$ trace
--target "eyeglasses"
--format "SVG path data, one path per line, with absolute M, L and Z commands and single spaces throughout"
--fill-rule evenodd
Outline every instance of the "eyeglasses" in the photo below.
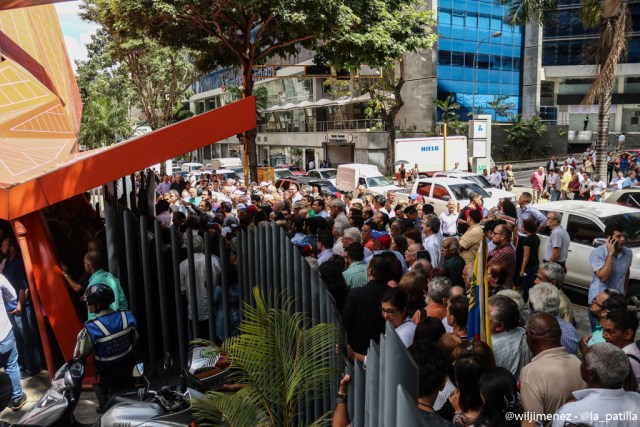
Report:
M 399 313 L 401 311 L 397 309 L 385 309 L 384 307 L 380 307 L 381 312 L 384 316 L 384 314 L 391 316 Z
M 602 309 L 604 309 L 604 305 L 601 304 L 597 302 L 597 298 L 598 297 L 594 298 L 593 299 L 590 303 L 590 305 L 595 305 L 601 308 Z

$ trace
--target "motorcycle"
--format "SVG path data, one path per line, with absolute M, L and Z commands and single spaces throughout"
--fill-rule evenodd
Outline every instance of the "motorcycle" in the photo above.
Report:
M 75 419 L 74 412 L 78 403 L 85 373 L 85 360 L 81 357 L 73 358 L 62 366 L 53 377 L 51 387 L 40 399 L 36 405 L 21 418 L 19 425 L 92 427 L 133 426 L 187 426 L 196 420 L 192 408 L 192 400 L 205 398 L 203 392 L 220 387 L 224 381 L 229 365 L 225 357 L 197 347 L 191 350 L 189 357 L 189 365 L 183 372 L 182 378 L 186 383 L 199 389 L 188 387 L 183 391 L 166 385 L 157 390 L 152 390 L 144 374 L 144 364 L 140 363 L 134 366 L 133 377 L 145 379 L 147 386 L 134 391 L 119 393 L 110 398 L 101 417 L 94 424 L 82 424 Z M 170 368 L 172 359 L 165 357 L 165 373 Z

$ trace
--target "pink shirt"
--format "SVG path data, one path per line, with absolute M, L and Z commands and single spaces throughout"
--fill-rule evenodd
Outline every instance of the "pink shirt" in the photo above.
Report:
M 535 191 L 542 191 L 544 187 L 544 182 L 546 177 L 545 173 L 541 174 L 537 171 L 532 174 L 530 181 L 532 185 L 532 189 Z

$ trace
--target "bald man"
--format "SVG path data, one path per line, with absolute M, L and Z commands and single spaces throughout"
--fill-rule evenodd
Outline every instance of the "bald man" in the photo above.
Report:
M 521 399 L 524 411 L 539 414 L 553 414 L 568 401 L 574 398 L 572 392 L 586 388 L 586 384 L 581 377 L 580 368 L 581 361 L 574 355 L 568 354 L 561 344 L 561 329 L 556 317 L 548 313 L 535 313 L 527 322 L 526 333 L 527 343 L 534 356 L 529 364 L 523 367 L 520 376 Z M 545 427 L 551 425 L 551 421 L 544 423 Z

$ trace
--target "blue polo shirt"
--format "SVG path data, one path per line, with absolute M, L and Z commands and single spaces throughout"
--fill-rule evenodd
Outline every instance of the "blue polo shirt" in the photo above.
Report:
M 614 256 L 612 274 L 607 282 L 602 282 L 595 272 L 603 267 L 606 261 L 608 251 L 606 245 L 602 245 L 591 252 L 589 259 L 593 274 L 593 278 L 589 290 L 588 301 L 592 301 L 598 295 L 607 288 L 612 288 L 624 293 L 624 285 L 627 272 L 631 266 L 632 258 L 632 252 L 629 248 L 625 248 Z

